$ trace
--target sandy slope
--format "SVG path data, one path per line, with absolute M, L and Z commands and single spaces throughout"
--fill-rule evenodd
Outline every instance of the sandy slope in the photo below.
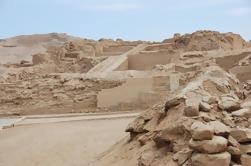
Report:
M 100 120 L 82 121 L 47 124 L 43 124 L 27 126 L 21 126 L 10 129 L 0 131 L 0 165 L 7 166 L 79 166 L 86 166 L 93 161 L 95 161 L 96 156 L 106 150 L 120 139 L 125 136 L 124 129 L 129 122 L 133 120 L 132 118 L 122 118 L 124 119 Z M 95 165 L 94 163 L 89 165 Z

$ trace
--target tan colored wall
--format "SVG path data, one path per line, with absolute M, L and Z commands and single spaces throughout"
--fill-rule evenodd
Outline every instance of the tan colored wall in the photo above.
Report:
M 228 56 L 222 57 L 216 59 L 216 63 L 221 67 L 228 71 L 230 69 L 237 65 L 238 65 L 239 61 L 244 58 L 250 54 L 250 52 L 245 52 L 240 54 Z
M 105 52 L 126 52 L 133 48 L 133 46 L 129 46 L 119 45 L 117 46 L 112 46 L 106 47 L 102 50 Z
M 171 76 L 161 76 L 149 78 L 131 78 L 126 81 L 127 82 L 121 85 L 121 86 L 110 89 L 107 89 L 103 90 L 98 94 L 97 99 L 97 104 L 99 108 L 106 108 L 118 110 L 128 110 L 145 109 L 151 107 L 158 102 L 161 98 L 162 97 L 166 96 L 166 94 L 170 89 L 170 83 L 175 83 L 172 88 L 176 88 L 179 84 L 176 79 L 177 78 L 179 79 L 176 74 L 174 75 L 172 73 L 171 77 L 175 76 L 175 80 L 174 78 L 168 78 Z
M 153 90 L 159 92 L 163 91 L 170 90 L 169 81 L 170 83 L 170 77 L 168 76 L 157 76 L 153 78 Z
M 160 64 L 166 64 L 171 63 L 171 56 L 166 52 L 151 52 L 149 53 L 143 53 L 132 55 L 129 56 L 129 59 L 128 64 L 129 70 L 148 70 L 152 69 L 155 65 Z
M 237 78 L 241 81 L 244 81 L 251 80 L 251 64 L 247 66 L 237 66 L 231 69 L 230 70 L 231 73 L 235 74 Z
M 251 41 L 250 41 L 248 42 L 247 43 L 247 47 L 251 48 Z
M 98 107 L 109 107 L 118 105 L 120 103 L 126 103 L 133 102 L 138 99 L 140 93 L 150 91 L 152 90 L 152 82 L 153 82 L 152 78 L 131 78 L 133 79 L 128 79 L 125 83 L 118 87 L 116 87 L 112 89 L 105 89 L 100 92 L 99 93 L 97 98 L 98 100 Z
M 165 44 L 154 44 L 147 47 L 146 48 L 145 50 L 148 51 L 156 51 L 164 49 L 171 49 L 172 48 L 172 44 L 168 43 L 163 43 Z
M 128 59 L 126 60 L 116 69 L 114 70 L 117 71 L 123 71 L 128 70 Z

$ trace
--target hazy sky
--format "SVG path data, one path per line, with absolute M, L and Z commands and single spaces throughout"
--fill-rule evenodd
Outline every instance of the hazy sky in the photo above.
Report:
M 0 38 L 4 38 L 17 35 L 26 34 L 58 32 L 64 32 L 71 35 L 94 39 L 105 38 L 121 38 L 131 40 L 139 39 L 144 40 L 160 40 L 172 36 L 175 32 L 183 33 L 189 33 L 196 30 L 205 29 L 215 30 L 223 32 L 231 32 L 239 33 L 247 40 L 251 40 L 251 0 L 0 0 L 0 13 L 1 17 L 0 32 Z

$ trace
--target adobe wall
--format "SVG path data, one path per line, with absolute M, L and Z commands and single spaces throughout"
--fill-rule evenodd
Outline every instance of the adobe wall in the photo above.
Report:
M 237 65 L 238 65 L 239 61 L 244 58 L 248 56 L 251 53 L 249 52 L 242 52 L 244 53 L 233 55 L 227 56 L 216 58 L 216 63 L 221 67 L 227 71 Z
M 150 45 L 144 49 L 147 51 L 157 51 L 161 50 L 172 49 L 172 44 L 170 43 L 163 43 L 161 44 L 156 44 Z
M 237 66 L 231 69 L 230 70 L 231 73 L 235 74 L 238 79 L 243 82 L 249 80 L 251 80 L 251 64 L 250 64 L 246 66 Z
M 128 57 L 119 67 L 114 70 L 116 71 L 123 71 L 128 70 Z
M 163 51 L 164 52 L 146 52 L 138 54 L 132 55 L 129 56 L 128 65 L 129 70 L 151 70 L 155 65 L 160 64 L 166 64 L 171 63 L 172 56 L 169 56 L 168 53 Z
M 251 41 L 247 42 L 247 47 L 250 48 L 251 48 Z
M 128 79 L 125 83 L 120 86 L 116 87 L 112 89 L 105 89 L 100 92 L 99 93 L 97 98 L 98 102 L 98 107 L 109 107 L 118 105 L 120 103 L 128 103 L 138 100 L 139 94 L 144 92 L 151 91 L 152 89 L 153 80 L 150 78 L 131 78 L 133 79 Z
M 170 77 L 168 76 L 155 76 L 157 77 L 153 77 L 153 90 L 157 92 L 160 92 L 170 90 L 169 81 L 170 83 Z
M 97 99 L 97 106 L 100 108 L 108 108 L 109 110 L 114 109 L 124 110 L 128 110 L 145 109 L 150 107 L 160 101 L 161 98 L 165 96 L 168 91 L 173 91 L 179 88 L 179 78 L 180 80 L 179 74 L 173 74 L 166 76 L 159 76 L 147 78 L 131 78 L 127 79 L 126 83 L 125 83 L 120 86 L 110 89 L 105 89 L 99 92 Z
M 120 53 L 126 52 L 132 49 L 134 46 L 120 45 L 116 45 L 112 46 L 104 47 L 103 51 L 106 52 L 122 52 Z

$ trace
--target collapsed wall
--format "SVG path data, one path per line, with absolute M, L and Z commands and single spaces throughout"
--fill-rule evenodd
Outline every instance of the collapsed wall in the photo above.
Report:
M 250 88 L 245 91 L 242 90 L 236 77 L 228 73 L 216 66 L 212 66 L 204 69 L 198 76 L 183 89 L 173 94 L 167 101 L 148 110 L 143 113 L 127 127 L 126 131 L 130 133 L 130 138 L 126 138 L 119 143 L 110 151 L 100 159 L 100 164 L 135 166 L 158 166 L 162 165 L 175 166 L 227 166 L 241 163 L 244 166 L 251 166 L 250 145 L 251 137 L 250 133 L 251 121 L 251 95 Z

